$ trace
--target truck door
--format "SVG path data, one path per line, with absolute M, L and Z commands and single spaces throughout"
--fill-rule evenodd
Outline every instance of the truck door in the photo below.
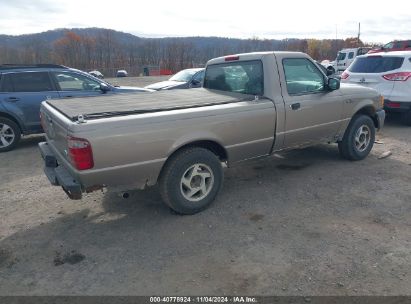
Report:
M 341 72 L 345 70 L 346 68 L 346 61 L 347 53 L 343 52 L 340 51 L 337 56 L 337 61 L 336 59 L 337 65 L 337 72 Z
M 3 105 L 9 112 L 13 113 L 20 118 L 28 132 L 31 133 L 41 132 L 42 129 L 40 123 L 40 106 L 42 101 L 53 98 L 58 98 L 59 96 L 53 85 L 49 76 L 48 72 L 12 72 L 3 74 L 2 87 L 0 97 Z
M 286 88 L 283 87 L 283 96 L 285 104 L 286 117 L 284 147 L 290 147 L 308 144 L 328 140 L 332 140 L 337 133 L 341 122 L 343 103 L 343 97 L 338 90 L 330 91 L 325 86 L 327 78 L 309 58 L 285 58 L 282 60 L 283 66 L 283 70 L 280 69 L 280 77 L 286 84 Z

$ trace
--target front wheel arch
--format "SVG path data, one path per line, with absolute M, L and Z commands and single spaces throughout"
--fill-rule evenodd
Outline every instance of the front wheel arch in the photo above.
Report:
M 356 113 L 354 113 L 352 117 L 354 118 L 356 116 L 360 115 L 364 115 L 368 116 L 373 120 L 375 128 L 378 129 L 379 129 L 379 123 L 376 115 L 376 111 L 375 107 L 371 105 L 367 105 L 358 110 Z

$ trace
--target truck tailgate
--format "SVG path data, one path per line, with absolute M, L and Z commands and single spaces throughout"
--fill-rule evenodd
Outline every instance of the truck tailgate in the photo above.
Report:
M 68 134 L 69 126 L 72 122 L 63 115 L 51 107 L 47 105 L 44 101 L 40 109 L 41 123 L 44 130 L 46 134 L 47 140 L 51 149 L 60 156 L 60 159 L 68 161 L 68 157 L 67 153 L 68 149 L 67 138 Z
M 133 114 L 155 112 L 213 105 L 231 103 L 250 100 L 255 96 L 202 89 L 196 89 L 165 91 L 150 93 L 128 94 L 121 94 L 114 96 L 110 94 L 105 96 L 93 97 L 65 99 L 48 100 L 45 102 L 71 120 L 75 122 L 80 114 L 85 118 L 90 119 L 109 116 Z

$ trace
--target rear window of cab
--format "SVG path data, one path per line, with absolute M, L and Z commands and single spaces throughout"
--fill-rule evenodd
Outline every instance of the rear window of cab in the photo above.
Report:
M 366 57 L 357 57 L 348 70 L 354 73 L 380 73 L 394 70 L 398 69 L 402 66 L 404 61 L 404 57 L 384 56 L 368 56 Z
M 238 61 L 219 64 L 209 65 L 206 70 L 204 80 L 204 88 L 252 95 L 262 96 L 264 92 L 263 82 L 264 82 L 262 61 L 258 60 L 253 60 L 249 61 Z

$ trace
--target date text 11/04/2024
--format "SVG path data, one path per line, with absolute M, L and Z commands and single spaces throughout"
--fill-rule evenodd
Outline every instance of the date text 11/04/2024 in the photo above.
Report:
M 246 297 L 240 296 L 228 297 L 224 296 L 220 297 L 207 296 L 189 297 L 184 297 L 172 296 L 168 297 L 162 296 L 155 296 L 150 298 L 150 303 L 259 303 L 255 297 Z

